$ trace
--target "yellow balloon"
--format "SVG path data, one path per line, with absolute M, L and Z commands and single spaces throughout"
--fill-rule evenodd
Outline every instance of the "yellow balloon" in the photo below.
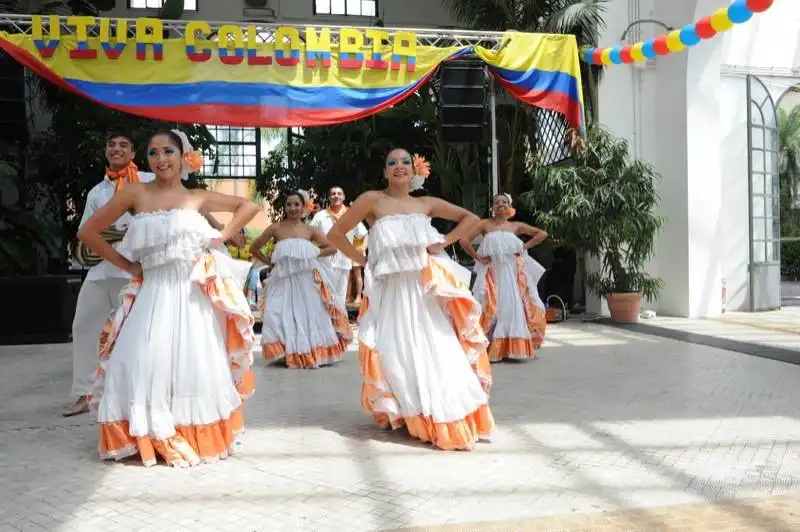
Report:
M 612 50 L 611 48 L 605 48 L 601 54 L 601 61 L 603 65 L 610 65 L 611 63 L 610 55 Z
M 674 30 L 668 34 L 667 42 L 667 46 L 670 52 L 678 52 L 683 50 L 687 47 L 680 41 L 680 30 Z
M 642 50 L 645 43 L 640 42 L 633 45 L 631 51 L 631 56 L 635 62 L 642 62 L 646 61 L 646 57 L 644 55 Z
M 734 24 L 730 19 L 728 15 L 728 8 L 719 8 L 710 18 L 711 22 L 711 26 L 718 32 L 722 32 L 730 30 L 734 25 Z

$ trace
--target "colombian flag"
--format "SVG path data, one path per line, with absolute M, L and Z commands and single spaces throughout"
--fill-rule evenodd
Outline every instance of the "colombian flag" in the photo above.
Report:
M 130 41 L 112 51 L 95 37 L 80 43 L 74 35 L 62 35 L 47 58 L 40 51 L 46 44 L 26 34 L 0 33 L 0 48 L 30 70 L 55 84 L 105 106 L 144 117 L 183 123 L 262 127 L 312 127 L 348 122 L 378 113 L 404 100 L 435 74 L 442 62 L 473 53 L 486 62 L 495 78 L 514 97 L 528 104 L 562 113 L 572 126 L 582 133 L 584 129 L 581 83 L 577 45 L 574 36 L 514 33 L 507 34 L 505 45 L 498 53 L 482 47 L 417 47 L 414 68 L 377 70 L 364 68 L 342 68 L 351 58 L 341 57 L 336 48 L 332 49 L 330 67 L 307 67 L 303 53 L 299 64 L 292 66 L 241 63 L 225 64 L 217 57 L 202 61 L 192 61 L 184 39 L 167 39 L 162 44 L 142 46 Z M 271 44 L 262 49 L 241 52 L 272 55 Z

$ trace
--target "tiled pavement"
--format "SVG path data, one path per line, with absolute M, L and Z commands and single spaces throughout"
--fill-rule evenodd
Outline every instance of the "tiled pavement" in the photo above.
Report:
M 185 470 L 99 462 L 94 452 L 96 430 L 87 418 L 60 419 L 70 378 L 70 346 L 0 347 L 0 530 L 212 530 L 216 531 L 375 530 L 499 521 L 459 530 L 548 530 L 571 529 L 624 530 L 790 530 L 800 485 L 800 366 L 639 334 L 595 324 L 573 323 L 552 327 L 540 361 L 496 366 L 493 408 L 499 427 L 495 440 L 471 452 L 445 453 L 378 429 L 358 408 L 360 388 L 356 353 L 336 367 L 313 372 L 258 366 L 259 390 L 246 410 L 250 428 L 236 456 L 219 464 Z M 735 515 L 736 521 L 710 528 L 691 515 Z M 736 502 L 728 512 L 707 504 L 731 499 Z M 760 507 L 780 508 L 776 517 Z
M 793 334 L 800 334 L 800 306 L 786 306 L 778 310 L 763 312 L 730 312 L 725 314 L 720 320 L 724 323 L 740 325 L 763 329 L 764 330 Z
M 608 512 L 497 521 L 489 523 L 471 523 L 430 527 L 407 528 L 396 532 L 477 532 L 580 531 L 607 532 L 638 531 L 655 532 L 679 531 L 726 532 L 730 531 L 751 532 L 787 532 L 800 530 L 800 496 L 775 496 L 763 498 L 744 499 L 714 504 L 693 504 L 653 508 L 630 509 Z

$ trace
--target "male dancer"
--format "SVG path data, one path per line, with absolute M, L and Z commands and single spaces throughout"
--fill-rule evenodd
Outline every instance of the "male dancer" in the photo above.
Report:
M 344 204 L 345 196 L 343 189 L 335 186 L 328 191 L 328 199 L 329 205 L 327 209 L 318 211 L 312 220 L 311 225 L 327 235 L 338 219 L 346 212 L 347 208 Z M 334 279 L 332 280 L 336 294 L 342 302 L 346 303 L 348 298 L 348 283 L 351 272 L 356 266 L 352 260 L 339 251 L 329 259 L 334 271 Z M 357 241 L 366 246 L 367 228 L 360 222 L 347 236 L 351 243 Z M 356 299 L 360 301 L 361 291 L 361 278 L 359 270 Z
M 98 364 L 98 341 L 105 322 L 113 308 L 117 306 L 119 293 L 130 280 L 130 274 L 104 261 L 90 268 L 79 293 L 72 329 L 73 343 L 73 379 L 71 395 L 77 398 L 76 402 L 62 414 L 67 417 L 85 413 L 89 408 L 89 397 L 91 393 Z M 104 179 L 89 191 L 80 225 L 84 224 L 94 212 L 109 202 L 117 191 L 130 184 L 151 182 L 154 178 L 153 174 L 139 171 L 133 161 L 135 154 L 134 144 L 130 134 L 114 132 L 108 136 L 105 151 L 108 167 Z M 124 231 L 133 219 L 128 212 L 113 224 L 115 230 Z M 206 218 L 215 229 L 223 228 L 212 216 L 206 214 Z

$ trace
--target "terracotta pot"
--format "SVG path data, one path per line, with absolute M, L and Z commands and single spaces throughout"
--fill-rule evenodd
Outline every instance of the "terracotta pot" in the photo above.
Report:
M 639 317 L 641 306 L 641 293 L 612 293 L 606 295 L 606 297 L 612 321 L 618 323 L 637 323 Z

